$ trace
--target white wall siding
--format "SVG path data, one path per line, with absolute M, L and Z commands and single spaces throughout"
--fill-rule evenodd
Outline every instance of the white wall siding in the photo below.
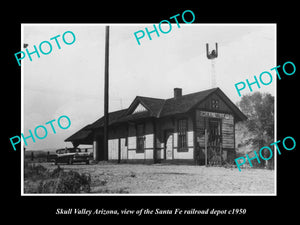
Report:
M 153 122 L 149 121 L 145 123 L 144 146 L 144 152 L 138 153 L 136 151 L 137 144 L 136 129 L 136 124 L 130 124 L 128 128 L 127 138 L 116 138 L 119 136 L 115 136 L 110 139 L 108 145 L 109 145 L 108 160 L 118 160 L 119 155 L 119 148 L 120 146 L 121 160 L 154 160 L 154 138 L 155 136 L 153 132 Z M 157 138 L 157 152 L 156 159 L 164 159 L 165 155 L 164 147 L 164 142 L 163 138 L 165 130 L 172 129 L 176 132 L 172 134 L 173 139 L 172 144 L 173 148 L 172 159 L 176 160 L 179 159 L 188 159 L 190 160 L 194 158 L 194 133 L 192 130 L 193 123 L 189 117 L 188 123 L 187 140 L 188 150 L 183 152 L 178 152 L 177 146 L 178 144 L 178 134 L 176 130 L 177 125 L 177 121 L 167 120 L 157 127 L 158 131 Z M 127 147 L 125 145 L 127 141 Z
M 129 161 L 130 159 L 132 160 L 141 159 L 145 159 L 145 154 L 143 153 L 136 153 L 136 151 L 134 150 L 129 150 L 128 153 L 128 157 Z
M 152 134 L 149 134 L 145 135 L 145 148 L 153 148 L 154 141 L 153 137 L 155 136 Z
M 121 147 L 121 160 L 127 160 L 128 158 L 128 150 L 126 145 L 125 147 L 126 142 L 126 138 L 122 138 L 120 139 L 121 143 L 120 145 Z
M 118 151 L 119 139 L 110 139 L 112 140 L 108 140 L 108 160 L 117 160 L 118 158 Z
M 134 136 L 132 137 L 128 137 L 128 149 L 136 149 L 136 137 Z
M 193 147 L 194 145 L 194 131 L 189 131 L 187 132 L 188 134 L 188 145 L 189 147 Z
M 176 148 L 178 144 L 178 133 L 175 132 L 173 136 L 174 139 L 173 142 L 174 145 L 172 146 Z
M 121 148 L 120 150 L 121 156 L 121 160 L 127 160 L 127 147 L 125 146 L 126 140 L 126 138 L 123 138 L 119 139 L 110 139 L 108 142 L 108 159 L 111 160 L 118 160 L 119 148 L 119 143 Z
M 153 150 L 148 149 L 146 150 L 145 151 L 145 159 L 153 159 Z
M 147 111 L 147 110 L 142 104 L 138 104 L 138 106 L 137 106 L 132 114 L 138 113 L 141 112 Z
M 193 159 L 194 150 L 191 146 L 191 148 L 189 148 L 187 152 L 178 152 L 177 149 L 174 149 L 174 159 Z
M 145 149 L 143 153 L 136 153 L 136 140 L 137 142 L 135 126 L 133 125 L 129 126 L 128 146 L 128 159 L 131 160 L 135 160 L 140 159 L 138 160 L 145 159 L 153 159 L 153 151 L 154 141 L 153 126 L 152 122 L 147 122 L 145 125 L 145 140 L 144 147 Z

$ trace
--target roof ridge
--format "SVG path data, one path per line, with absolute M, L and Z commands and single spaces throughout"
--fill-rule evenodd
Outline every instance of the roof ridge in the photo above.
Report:
M 180 96 L 183 97 L 191 95 L 196 94 L 203 92 L 204 92 L 214 91 L 220 88 L 218 87 L 214 88 L 212 88 L 201 91 L 191 93 Z M 167 100 L 174 99 L 174 97 L 166 99 Z
M 158 98 L 151 97 L 143 96 L 137 96 L 135 97 L 142 98 L 146 98 L 160 100 L 164 100 L 166 99 Z
M 157 114 L 157 118 L 160 118 L 160 115 L 163 109 L 166 102 L 165 98 L 164 101 L 164 102 L 161 107 L 158 113 Z

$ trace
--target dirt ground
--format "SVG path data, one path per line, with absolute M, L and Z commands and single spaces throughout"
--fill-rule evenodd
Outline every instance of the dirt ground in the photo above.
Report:
M 274 170 L 254 169 L 244 169 L 240 172 L 235 168 L 211 167 L 187 165 L 179 165 L 157 164 L 150 165 L 136 164 L 118 164 L 105 163 L 101 164 L 95 164 L 87 165 L 83 164 L 65 165 L 60 165 L 65 171 L 72 170 L 82 173 L 89 173 L 92 179 L 91 188 L 91 193 L 118 193 L 141 194 L 275 194 L 274 185 L 275 174 Z M 57 166 L 52 163 L 40 163 L 50 170 L 54 170 Z

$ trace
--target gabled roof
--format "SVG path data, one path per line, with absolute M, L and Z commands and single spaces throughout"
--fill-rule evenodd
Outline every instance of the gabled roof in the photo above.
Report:
M 215 88 L 207 90 L 190 94 L 184 95 L 176 99 L 175 98 L 171 98 L 166 100 L 161 112 L 159 116 L 162 117 L 177 114 L 188 112 L 192 107 L 199 103 L 212 93 L 218 90 L 220 88 Z
M 133 112 L 138 105 L 138 104 L 142 104 L 149 112 L 149 115 L 155 117 L 158 115 L 165 101 L 164 99 L 154 98 L 147 97 L 137 96 L 131 104 L 128 109 L 124 116 L 127 116 Z
M 109 125 L 142 119 L 153 118 L 160 118 L 189 112 L 191 110 L 199 104 L 204 101 L 212 94 L 214 93 L 220 97 L 226 104 L 230 108 L 237 122 L 248 119 L 231 100 L 222 92 L 220 88 L 213 88 L 195 93 L 179 96 L 181 97 L 175 98 L 163 99 L 137 96 L 128 108 L 122 110 L 116 111 L 109 113 Z M 85 136 L 90 134 L 91 130 L 101 128 L 104 126 L 104 117 L 102 117 L 90 125 L 83 128 L 65 140 L 66 141 L 71 141 L 77 138 L 82 138 Z M 137 113 L 133 113 L 136 108 L 140 103 L 148 110 L 141 112 Z
M 91 130 L 99 128 L 104 126 L 104 117 L 102 117 L 96 121 L 95 122 L 84 127 L 66 139 L 65 138 L 66 143 L 68 141 L 72 142 L 77 141 L 81 141 L 86 139 L 91 135 L 93 131 Z M 116 121 L 127 109 L 123 109 L 125 110 L 121 110 L 109 113 L 109 125 L 110 125 Z
M 127 109 L 122 109 L 124 110 L 120 110 L 109 113 L 109 117 L 108 121 L 109 125 L 110 125 L 116 122 L 124 113 L 125 111 L 126 113 Z M 102 117 L 96 121 L 89 126 L 88 129 L 94 129 L 99 128 L 104 126 L 104 117 Z
M 92 133 L 92 130 L 90 128 L 91 125 L 88 125 L 84 127 L 66 139 L 64 140 L 67 141 L 71 141 L 69 142 L 78 141 L 83 141 L 87 139 L 88 139 L 89 135 L 93 134 Z M 87 142 L 86 144 L 88 144 Z
M 232 111 L 234 115 L 237 122 L 240 121 L 247 120 L 247 116 L 230 100 L 221 89 L 217 88 L 216 93 L 227 105 Z

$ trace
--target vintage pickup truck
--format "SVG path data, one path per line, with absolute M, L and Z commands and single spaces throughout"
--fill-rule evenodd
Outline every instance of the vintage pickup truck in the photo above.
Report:
M 87 152 L 82 152 L 80 148 L 63 148 L 65 149 L 60 149 L 56 150 L 57 156 L 55 160 L 55 164 L 62 163 L 72 164 L 75 162 L 84 162 L 87 164 L 89 164 L 90 157 L 90 153 L 86 151 Z

